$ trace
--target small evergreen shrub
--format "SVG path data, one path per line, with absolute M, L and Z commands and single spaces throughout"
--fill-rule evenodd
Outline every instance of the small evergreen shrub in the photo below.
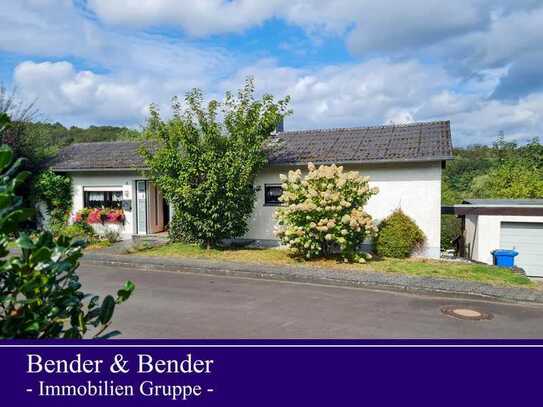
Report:
M 376 251 L 378 255 L 386 257 L 403 258 L 409 257 L 413 252 L 421 247 L 425 240 L 424 234 L 411 218 L 398 209 L 379 224 L 379 231 L 376 240 Z

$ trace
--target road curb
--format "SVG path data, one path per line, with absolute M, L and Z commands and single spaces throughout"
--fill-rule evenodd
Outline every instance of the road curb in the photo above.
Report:
M 348 270 L 314 268 L 303 266 L 292 267 L 218 261 L 212 261 L 201 259 L 164 258 L 149 256 L 95 253 L 87 253 L 81 260 L 85 263 L 126 267 L 149 271 L 191 272 L 212 275 L 244 277 L 341 286 L 430 294 L 435 294 L 478 299 L 490 299 L 505 302 L 515 302 L 543 304 L 543 291 L 516 287 L 501 287 L 483 283 L 461 280 L 412 276 L 402 274 Z

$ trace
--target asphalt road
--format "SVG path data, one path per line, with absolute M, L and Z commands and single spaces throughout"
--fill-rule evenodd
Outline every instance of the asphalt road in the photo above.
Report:
M 192 273 L 181 273 L 158 271 L 144 271 L 124 268 L 93 265 L 83 265 L 80 269 L 84 290 L 100 294 L 115 293 L 125 280 L 131 280 L 138 286 L 132 298 L 117 309 L 112 328 L 121 330 L 124 338 L 370 338 L 543 338 L 543 306 L 529 306 L 371 290 L 241 278 L 209 276 Z M 477 321 L 461 320 L 442 314 L 440 308 L 447 305 L 472 308 L 492 314 L 494 319 Z

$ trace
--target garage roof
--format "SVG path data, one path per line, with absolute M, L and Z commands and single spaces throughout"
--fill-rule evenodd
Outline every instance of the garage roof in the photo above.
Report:
M 540 205 L 543 206 L 543 199 L 468 199 L 463 201 L 463 204 L 467 204 L 481 206 L 536 206 Z

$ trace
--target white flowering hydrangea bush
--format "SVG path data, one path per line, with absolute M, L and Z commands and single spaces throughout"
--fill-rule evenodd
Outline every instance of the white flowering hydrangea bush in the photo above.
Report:
M 371 258 L 371 254 L 360 251 L 359 247 L 366 238 L 376 236 L 377 227 L 368 213 L 364 211 L 364 206 L 371 197 L 379 191 L 369 186 L 369 177 L 364 177 L 355 171 L 345 172 L 342 166 L 316 166 L 309 162 L 307 175 L 303 178 L 301 170 L 289 171 L 288 176 L 281 174 L 283 193 L 279 200 L 284 204 L 276 212 L 277 226 L 275 231 L 276 235 L 294 254 L 308 259 L 339 254 L 344 261 L 353 261 L 364 262 Z

